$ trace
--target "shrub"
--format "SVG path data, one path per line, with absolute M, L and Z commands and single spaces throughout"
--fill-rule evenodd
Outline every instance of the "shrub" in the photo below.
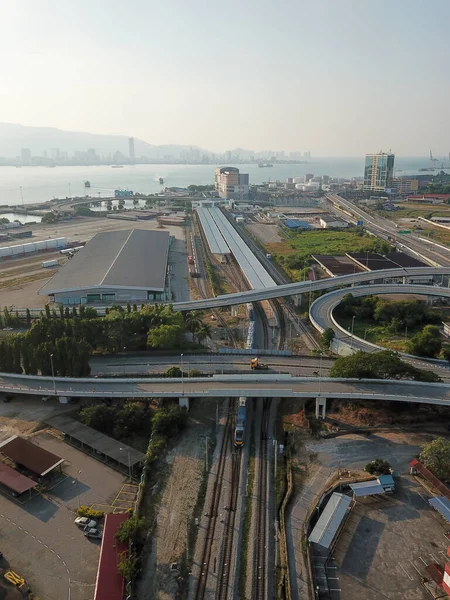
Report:
M 104 517 L 104 512 L 102 511 L 92 509 L 87 506 L 83 505 L 79 506 L 77 510 L 77 514 L 81 517 L 85 517 L 98 520 Z
M 385 475 L 390 474 L 391 470 L 391 466 L 387 461 L 383 459 L 377 458 L 366 465 L 364 469 L 367 472 L 373 475 Z

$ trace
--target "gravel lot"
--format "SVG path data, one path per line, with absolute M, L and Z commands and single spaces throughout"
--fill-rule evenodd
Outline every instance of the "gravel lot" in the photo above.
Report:
M 186 549 L 186 525 L 192 521 L 205 463 L 205 436 L 210 435 L 210 444 L 215 430 L 216 403 L 206 400 L 197 400 L 192 403 L 189 413 L 188 427 L 183 433 L 179 441 L 167 457 L 167 467 L 170 472 L 159 504 L 156 529 L 152 539 L 152 551 L 143 570 L 143 576 L 139 586 L 138 595 L 139 600 L 168 600 L 174 598 L 178 587 L 175 576 L 169 572 L 171 563 L 179 561 Z
M 262 242 L 265 243 L 277 243 L 285 240 L 285 238 L 281 235 L 277 226 L 273 224 L 259 223 L 252 222 L 254 223 L 247 224 L 246 227 L 250 232 L 254 236 Z

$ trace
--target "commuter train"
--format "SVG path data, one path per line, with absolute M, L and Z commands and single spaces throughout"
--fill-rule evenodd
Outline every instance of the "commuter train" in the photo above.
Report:
M 247 397 L 240 397 L 239 400 L 238 412 L 237 413 L 235 430 L 234 435 L 234 445 L 239 448 L 244 445 L 245 432 L 246 418 L 246 405 Z
M 249 323 L 247 335 L 246 345 L 246 349 L 253 349 L 255 344 L 254 340 L 255 334 L 255 321 L 254 310 L 251 304 L 247 304 Z

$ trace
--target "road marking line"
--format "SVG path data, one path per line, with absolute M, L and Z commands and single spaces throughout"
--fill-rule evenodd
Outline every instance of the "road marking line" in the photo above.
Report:
M 400 567 L 411 581 L 413 580 L 413 579 L 405 569 L 402 564 L 398 563 Z
M 42 544 L 43 542 L 39 539 L 37 539 L 38 543 Z
M 424 566 L 425 565 L 427 564 L 425 560 L 421 557 L 418 558 L 423 562 Z
M 17 524 L 15 522 L 11 521 L 11 523 L 13 526 L 17 526 Z
M 56 554 L 56 556 L 59 557 L 57 558 L 61 560 L 61 558 L 59 554 Z
M 25 534 L 29 535 L 29 532 L 25 530 L 23 530 Z
M 52 548 L 51 551 L 54 555 L 55 553 L 55 552 Z
M 46 547 L 48 550 L 48 545 L 47 544 L 43 544 L 45 548 Z

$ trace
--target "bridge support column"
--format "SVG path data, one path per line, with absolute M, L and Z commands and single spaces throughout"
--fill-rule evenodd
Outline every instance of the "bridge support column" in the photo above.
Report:
M 291 297 L 293 301 L 294 305 L 294 306 L 299 307 L 301 304 L 302 298 L 302 294 L 296 294 Z
M 316 397 L 316 419 L 320 418 L 324 419 L 326 418 L 326 404 L 327 400 L 326 397 Z M 322 413 L 321 418 L 320 415 L 320 409 L 322 409 Z
M 188 410 L 189 410 L 190 404 L 189 398 L 187 397 L 180 397 L 179 400 L 179 405 L 181 408 L 185 408 Z
M 68 404 L 70 400 L 70 397 L 66 396 L 60 396 L 58 397 L 59 403 L 64 404 Z

